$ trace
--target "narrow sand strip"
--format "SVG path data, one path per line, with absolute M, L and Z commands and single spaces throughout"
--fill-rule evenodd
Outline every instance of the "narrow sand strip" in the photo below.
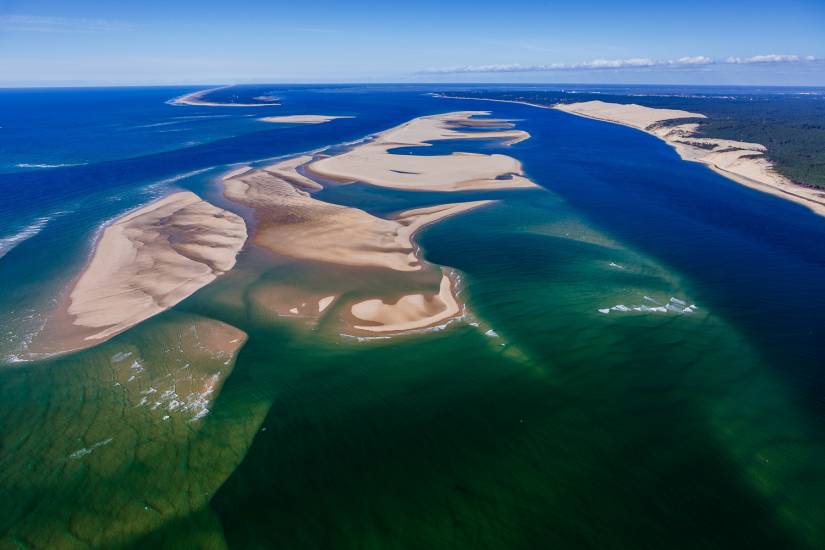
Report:
M 317 124 L 326 123 L 338 119 L 355 118 L 351 116 L 319 115 L 289 115 L 287 116 L 276 116 L 259 118 L 258 120 L 263 122 L 276 123 L 303 124 Z
M 179 106 L 199 106 L 222 107 L 251 107 L 274 106 L 279 106 L 280 104 L 274 101 L 263 102 L 259 103 L 224 103 L 205 101 L 200 98 L 210 93 L 231 87 L 232 86 L 222 86 L 194 92 L 168 100 L 167 104 Z M 257 96 L 260 98 L 269 97 L 267 96 Z
M 817 214 L 825 215 L 825 192 L 798 185 L 776 172 L 772 164 L 765 156 L 765 145 L 729 140 L 698 137 L 698 123 L 687 122 L 675 125 L 662 124 L 667 121 L 681 119 L 703 119 L 706 115 L 677 110 L 651 108 L 633 104 L 627 105 L 593 101 L 579 103 L 559 104 L 554 108 L 571 114 L 624 125 L 644 131 L 661 139 L 673 147 L 682 159 L 705 164 L 718 173 L 743 185 L 790 200 L 807 207 Z
M 34 346 L 33 351 L 55 352 L 83 348 L 103 341 L 173 306 L 233 267 L 238 253 L 247 238 L 245 223 L 239 216 L 214 206 L 190 192 L 179 192 L 166 197 L 121 217 L 104 229 L 91 260 L 71 291 L 64 311 L 58 311 Z
M 351 308 L 352 315 L 359 320 L 374 323 L 366 325 L 353 325 L 356 329 L 375 333 L 402 332 L 421 329 L 440 324 L 459 314 L 461 310 L 454 293 L 452 282 L 448 276 L 444 275 L 441 280 L 438 293 L 417 293 L 403 296 L 393 303 L 389 303 L 381 299 L 371 299 L 354 304 Z
M 529 138 L 529 134 L 521 130 L 461 131 L 462 127 L 484 128 L 489 127 L 500 127 L 511 122 L 497 119 L 473 119 L 479 115 L 489 115 L 488 111 L 467 111 L 420 117 L 378 134 L 372 140 L 356 146 L 347 152 L 315 161 L 308 166 L 310 172 L 325 178 L 345 182 L 360 182 L 397 189 L 433 191 L 488 190 L 537 187 L 534 183 L 525 177 L 521 163 L 512 157 L 499 154 L 458 153 L 430 156 L 392 154 L 390 150 L 402 147 L 429 147 L 430 141 L 468 139 L 498 139 L 512 145 Z

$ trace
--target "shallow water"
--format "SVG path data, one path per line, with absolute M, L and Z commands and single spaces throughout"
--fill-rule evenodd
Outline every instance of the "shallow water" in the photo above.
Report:
M 65 211 L 0 257 L 3 355 L 13 356 L 57 293 L 84 262 L 99 223 L 172 188 L 190 188 L 209 200 L 254 218 L 223 198 L 215 179 L 227 165 L 306 151 L 363 137 L 421 114 L 485 108 L 499 118 L 513 118 L 534 137 L 509 148 L 487 143 L 438 144 L 440 149 L 515 155 L 544 190 L 453 194 L 451 200 L 501 199 L 497 203 L 430 226 L 419 237 L 427 260 L 461 272 L 468 316 L 440 330 L 367 342 L 341 335 L 333 304 L 329 321 L 279 318 L 256 305 L 259 289 L 284 285 L 321 293 L 337 285 L 396 288 L 398 283 L 373 271 L 298 264 L 251 247 L 240 255 L 237 268 L 172 309 L 95 348 L 53 360 L 0 366 L 0 541 L 38 547 L 143 545 L 313 548 L 760 547 L 817 547 L 825 543 L 825 499 L 819 490 L 825 471 L 821 358 L 825 298 L 817 291 L 825 273 L 825 220 L 782 200 L 747 189 L 679 158 L 665 143 L 630 129 L 520 105 L 436 99 L 412 89 L 386 87 L 242 88 L 249 97 L 272 93 L 284 103 L 278 114 L 354 114 L 358 117 L 315 126 L 273 128 L 240 120 L 257 109 L 232 108 L 232 117 L 210 119 L 199 146 L 134 144 L 133 154 L 102 153 L 86 166 L 2 173 L 0 183 L 6 189 L 0 238 L 36 224 L 46 214 Z M 385 214 L 442 200 L 438 193 L 414 193 L 356 185 L 329 187 L 318 198 Z M 183 91 L 132 91 L 132 121 L 158 125 L 191 110 L 161 103 Z M 234 362 L 202 345 L 199 327 L 213 319 L 241 329 L 249 338 Z M 103 143 L 121 114 L 117 94 L 103 106 L 89 143 Z M 198 417 L 202 382 L 217 380 L 207 412 Z M 126 92 L 96 90 L 97 97 Z

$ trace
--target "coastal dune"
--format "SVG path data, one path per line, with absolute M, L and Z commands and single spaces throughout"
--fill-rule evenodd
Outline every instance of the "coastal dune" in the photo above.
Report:
M 190 192 L 177 192 L 118 218 L 104 229 L 89 264 L 76 281 L 66 300 L 65 309 L 58 311 L 32 346 L 33 351 L 54 352 L 83 348 L 103 341 L 173 306 L 233 267 L 247 236 L 245 223 L 239 216 L 216 207 Z
M 488 111 L 465 111 L 420 117 L 376 135 L 373 139 L 354 147 L 348 152 L 315 161 L 308 166 L 309 172 L 328 179 L 345 182 L 361 182 L 377 186 L 399 189 L 430 191 L 487 190 L 537 187 L 524 174 L 521 163 L 514 158 L 502 154 L 455 153 L 448 155 L 405 155 L 392 153 L 392 149 L 404 147 L 429 147 L 431 141 L 469 139 L 501 140 L 506 144 L 515 144 L 530 137 L 526 131 L 511 129 L 479 131 L 489 127 L 500 127 L 510 122 L 497 119 L 474 119 L 475 115 L 489 115 Z M 461 131 L 466 127 L 473 127 L 475 131 Z
M 576 115 L 624 125 L 644 131 L 661 139 L 671 145 L 684 160 L 699 162 L 706 165 L 718 173 L 743 185 L 793 201 L 805 206 L 820 215 L 825 215 L 825 196 L 821 191 L 801 186 L 776 172 L 772 164 L 765 155 L 766 147 L 761 144 L 722 139 L 699 137 L 699 125 L 689 119 L 704 119 L 706 115 L 679 110 L 652 108 L 634 104 L 618 104 L 599 101 L 584 102 L 556 105 L 555 109 Z

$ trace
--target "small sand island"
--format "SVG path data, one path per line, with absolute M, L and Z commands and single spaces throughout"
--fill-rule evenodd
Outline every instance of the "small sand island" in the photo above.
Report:
M 372 139 L 354 147 L 346 153 L 318 160 L 308 166 L 309 172 L 324 178 L 345 182 L 360 182 L 388 188 L 429 191 L 487 190 L 499 189 L 532 188 L 536 185 L 525 176 L 520 162 L 512 157 L 500 154 L 456 153 L 449 155 L 402 155 L 392 153 L 393 149 L 412 147 L 429 147 L 431 141 L 469 139 L 500 140 L 507 144 L 515 144 L 530 137 L 526 131 L 512 129 L 512 121 L 495 119 L 481 119 L 472 117 L 489 115 L 489 111 L 465 111 L 416 118 L 406 123 L 378 134 Z M 475 131 L 461 131 L 470 127 Z
M 286 115 L 284 116 L 279 116 L 263 117 L 257 120 L 270 123 L 297 124 L 320 124 L 329 122 L 338 119 L 354 118 L 353 116 L 319 115 Z
M 571 114 L 624 125 L 644 131 L 663 140 L 673 146 L 682 159 L 703 163 L 720 174 L 739 183 L 801 204 L 821 215 L 825 215 L 825 201 L 820 190 L 804 187 L 777 173 L 765 155 L 766 149 L 764 145 L 730 140 L 698 137 L 698 124 L 688 119 L 704 119 L 706 115 L 679 110 L 652 108 L 634 104 L 619 104 L 596 101 L 559 104 L 554 108 Z
M 249 107 L 280 106 L 275 97 L 267 96 L 259 96 L 255 98 L 261 101 L 260 103 L 226 103 L 207 101 L 202 98 L 207 94 L 231 87 L 229 85 L 202 90 L 180 96 L 167 101 L 168 104 L 179 106 L 199 106 L 222 107 Z
M 460 315 L 464 309 L 457 297 L 457 278 L 454 273 L 424 261 L 413 237 L 422 227 L 495 202 L 486 200 L 444 203 L 402 211 L 383 218 L 358 208 L 322 201 L 312 195 L 324 187 L 311 177 L 321 175 L 328 179 L 415 190 L 459 191 L 467 189 L 500 190 L 538 187 L 523 175 L 520 164 L 509 156 L 459 153 L 437 156 L 395 154 L 391 150 L 403 146 L 426 147 L 429 141 L 449 139 L 498 139 L 510 144 L 530 137 L 526 132 L 512 129 L 511 121 L 475 118 L 488 112 L 459 112 L 418 118 L 385 132 L 338 155 L 320 158 L 304 155 L 258 169 L 238 168 L 222 178 L 227 198 L 255 209 L 256 221 L 252 242 L 281 256 L 297 260 L 360 269 L 385 270 L 404 286 L 421 290 L 387 296 L 386 291 L 369 299 L 351 299 L 342 321 L 347 332 L 393 334 L 440 325 Z M 354 289 L 343 277 L 337 286 L 323 290 L 306 290 L 297 285 L 259 286 L 250 295 L 254 303 L 279 315 L 316 318 Z M 478 131 L 466 132 L 459 129 L 473 127 Z M 370 292 L 359 287 L 358 294 Z
M 105 340 L 173 306 L 233 267 L 238 253 L 247 239 L 244 220 L 235 214 L 216 207 L 190 192 L 177 192 L 123 216 L 104 229 L 89 263 L 75 283 L 63 305 L 49 321 L 30 349 L 34 353 L 54 353 L 87 347 Z

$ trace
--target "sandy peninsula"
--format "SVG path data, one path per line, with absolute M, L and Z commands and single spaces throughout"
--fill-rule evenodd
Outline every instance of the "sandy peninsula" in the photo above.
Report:
M 272 123 L 299 124 L 320 124 L 329 122 L 338 119 L 355 118 L 352 116 L 318 115 L 287 115 L 285 116 L 275 116 L 258 118 L 260 121 Z
M 167 101 L 168 104 L 179 106 L 199 106 L 222 107 L 252 107 L 277 106 L 281 105 L 275 99 L 268 96 L 260 96 L 257 98 L 267 98 L 267 100 L 259 103 L 225 103 L 206 101 L 201 98 L 206 95 L 213 92 L 231 87 L 229 86 L 222 86 L 218 87 L 202 90 L 180 96 Z
M 820 215 L 825 215 L 825 194 L 820 190 L 812 189 L 798 185 L 776 172 L 772 164 L 765 155 L 766 147 L 760 144 L 720 139 L 698 137 L 698 124 L 688 119 L 704 119 L 705 115 L 678 110 L 651 108 L 634 104 L 617 104 L 597 101 L 566 104 L 559 104 L 554 108 L 571 114 L 624 125 L 644 131 L 661 139 L 671 145 L 684 160 L 703 163 L 718 173 L 743 185 L 793 201 L 805 206 Z M 685 120 L 677 124 L 666 124 L 674 120 Z
M 122 216 L 104 229 L 89 263 L 70 291 L 63 310 L 56 313 L 31 349 L 36 352 L 54 352 L 78 349 L 99 343 L 173 306 L 233 267 L 247 236 L 243 218 L 214 206 L 190 192 L 178 192 Z
M 472 118 L 491 114 L 486 111 L 466 111 L 420 117 L 380 133 L 372 139 L 354 147 L 348 152 L 315 161 L 308 166 L 308 171 L 321 177 L 344 182 L 361 182 L 377 186 L 408 190 L 437 191 L 486 190 L 525 188 L 537 187 L 524 174 L 521 163 L 510 156 L 498 154 L 456 153 L 444 155 L 393 154 L 392 149 L 412 147 L 429 147 L 431 141 L 471 139 L 501 140 L 507 144 L 515 144 L 530 137 L 527 132 L 505 127 L 511 122 L 506 120 Z

